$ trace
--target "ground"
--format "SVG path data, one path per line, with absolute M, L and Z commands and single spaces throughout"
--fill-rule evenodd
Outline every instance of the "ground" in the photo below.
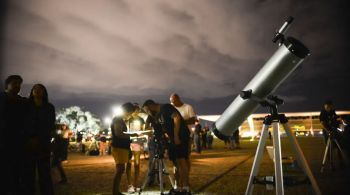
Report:
M 245 140 L 241 140 L 241 149 L 231 150 L 224 148 L 222 141 L 216 139 L 213 150 L 206 150 L 199 154 L 191 154 L 192 165 L 190 177 L 191 187 L 192 191 L 198 194 L 244 194 L 253 162 L 258 140 L 253 141 Z M 57 195 L 106 195 L 111 194 L 113 177 L 115 172 L 115 165 L 112 156 L 88 156 L 76 153 L 69 153 L 69 160 L 64 165 L 68 178 L 68 184 L 58 184 L 58 174 L 54 173 L 55 190 Z M 323 194 L 328 195 L 337 195 L 350 194 L 350 190 L 347 189 L 350 183 L 347 172 L 344 168 L 337 167 L 333 172 L 327 165 L 324 173 L 320 173 L 321 164 L 325 145 L 322 137 L 302 137 L 297 139 L 301 147 Z M 260 167 L 259 175 L 264 176 L 273 175 L 274 171 L 273 163 L 265 149 L 263 160 Z M 305 184 L 297 186 L 289 187 L 285 186 L 285 194 L 313 194 L 311 185 Z M 292 175 L 301 176 L 297 178 L 303 178 L 302 172 L 292 166 L 284 165 L 284 176 Z M 293 157 L 287 139 L 282 138 L 282 157 Z M 255 185 L 254 190 L 254 194 L 274 194 L 274 190 L 267 190 L 265 185 Z M 159 194 L 159 185 L 152 187 L 146 187 L 142 194 Z M 142 159 L 140 183 L 144 181 L 148 160 Z M 126 176 L 123 176 L 122 190 L 127 191 Z M 168 177 L 166 179 L 166 189 L 168 190 L 170 186 Z M 171 163 L 166 160 L 168 169 L 171 169 Z M 266 145 L 271 145 L 269 139 Z

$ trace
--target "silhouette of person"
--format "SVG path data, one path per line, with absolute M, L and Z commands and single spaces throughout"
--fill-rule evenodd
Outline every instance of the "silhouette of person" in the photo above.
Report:
M 27 110 L 27 99 L 18 95 L 21 89 L 21 85 L 24 80 L 18 75 L 11 75 L 6 78 L 5 83 L 5 91 L 0 93 L 0 152 L 7 160 L 1 160 L 0 169 L 1 167 L 1 173 L 4 180 L 0 182 L 2 186 L 0 186 L 1 190 L 4 194 L 21 194 L 20 181 L 22 176 L 23 170 L 23 156 L 20 154 L 23 154 L 23 132 L 25 128 L 25 123 L 24 121 Z
M 36 172 L 38 172 L 40 194 L 45 195 L 53 195 L 54 193 L 51 172 L 51 165 L 50 161 L 51 153 L 51 138 L 55 131 L 55 109 L 53 105 L 49 103 L 47 90 L 43 84 L 35 84 L 31 90 L 29 98 L 29 105 L 27 119 L 25 135 L 25 148 L 24 155 L 25 159 L 24 172 L 24 185 L 25 183 L 26 194 L 31 195 L 36 194 Z

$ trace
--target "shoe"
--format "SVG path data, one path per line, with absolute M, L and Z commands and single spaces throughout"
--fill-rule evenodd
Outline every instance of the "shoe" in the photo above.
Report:
M 167 195 L 178 195 L 182 194 L 182 192 L 178 191 L 177 191 L 173 188 L 171 188 L 168 193 Z
M 136 192 L 135 189 L 136 188 L 132 185 L 129 185 L 128 189 L 128 193 L 132 194 Z
M 191 195 L 193 194 L 189 191 L 185 191 L 181 192 L 183 195 Z

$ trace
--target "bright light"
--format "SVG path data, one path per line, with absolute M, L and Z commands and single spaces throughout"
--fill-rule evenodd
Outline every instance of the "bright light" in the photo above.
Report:
M 112 121 L 110 117 L 105 117 L 104 120 L 105 124 L 110 125 Z
M 241 136 L 243 138 L 252 137 L 256 137 L 258 133 L 254 131 L 255 132 L 245 131 L 247 132 L 243 132 Z
M 255 136 L 254 127 L 254 123 L 252 115 L 250 115 L 247 119 L 250 129 L 250 133 L 252 137 L 251 136 L 251 141 L 253 141 Z
M 123 115 L 123 111 L 121 107 L 122 106 L 115 106 L 112 108 L 113 114 L 113 116 L 119 116 Z

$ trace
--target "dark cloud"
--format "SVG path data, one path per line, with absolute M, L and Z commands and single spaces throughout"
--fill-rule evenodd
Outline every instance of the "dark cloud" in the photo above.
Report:
M 75 104 L 85 106 L 102 115 L 103 111 L 113 104 L 124 101 L 131 100 L 141 103 L 145 99 L 152 97 L 160 101 L 168 102 L 169 94 L 176 91 L 187 101 L 194 105 L 199 113 L 218 114 L 224 109 L 270 57 L 277 47 L 271 40 L 275 32 L 289 15 L 296 17 L 289 33 L 303 42 L 311 51 L 311 55 L 281 86 L 276 92 L 287 101 L 283 109 L 291 111 L 318 110 L 324 99 L 332 97 L 341 109 L 350 109 L 347 99 L 347 84 L 350 80 L 348 76 L 349 68 L 347 64 L 349 33 L 346 24 L 348 13 L 344 1 L 331 1 L 321 0 L 295 1 L 255 0 L 239 1 L 221 0 L 161 1 L 157 0 L 147 1 L 127 1 L 103 0 L 98 2 L 92 1 L 76 1 L 32 0 L 28 1 L 10 0 L 7 6 L 4 52 L 5 60 L 1 76 L 2 81 L 7 74 L 22 74 L 25 80 L 24 92 L 34 83 L 41 82 L 48 86 L 53 102 L 60 106 Z

